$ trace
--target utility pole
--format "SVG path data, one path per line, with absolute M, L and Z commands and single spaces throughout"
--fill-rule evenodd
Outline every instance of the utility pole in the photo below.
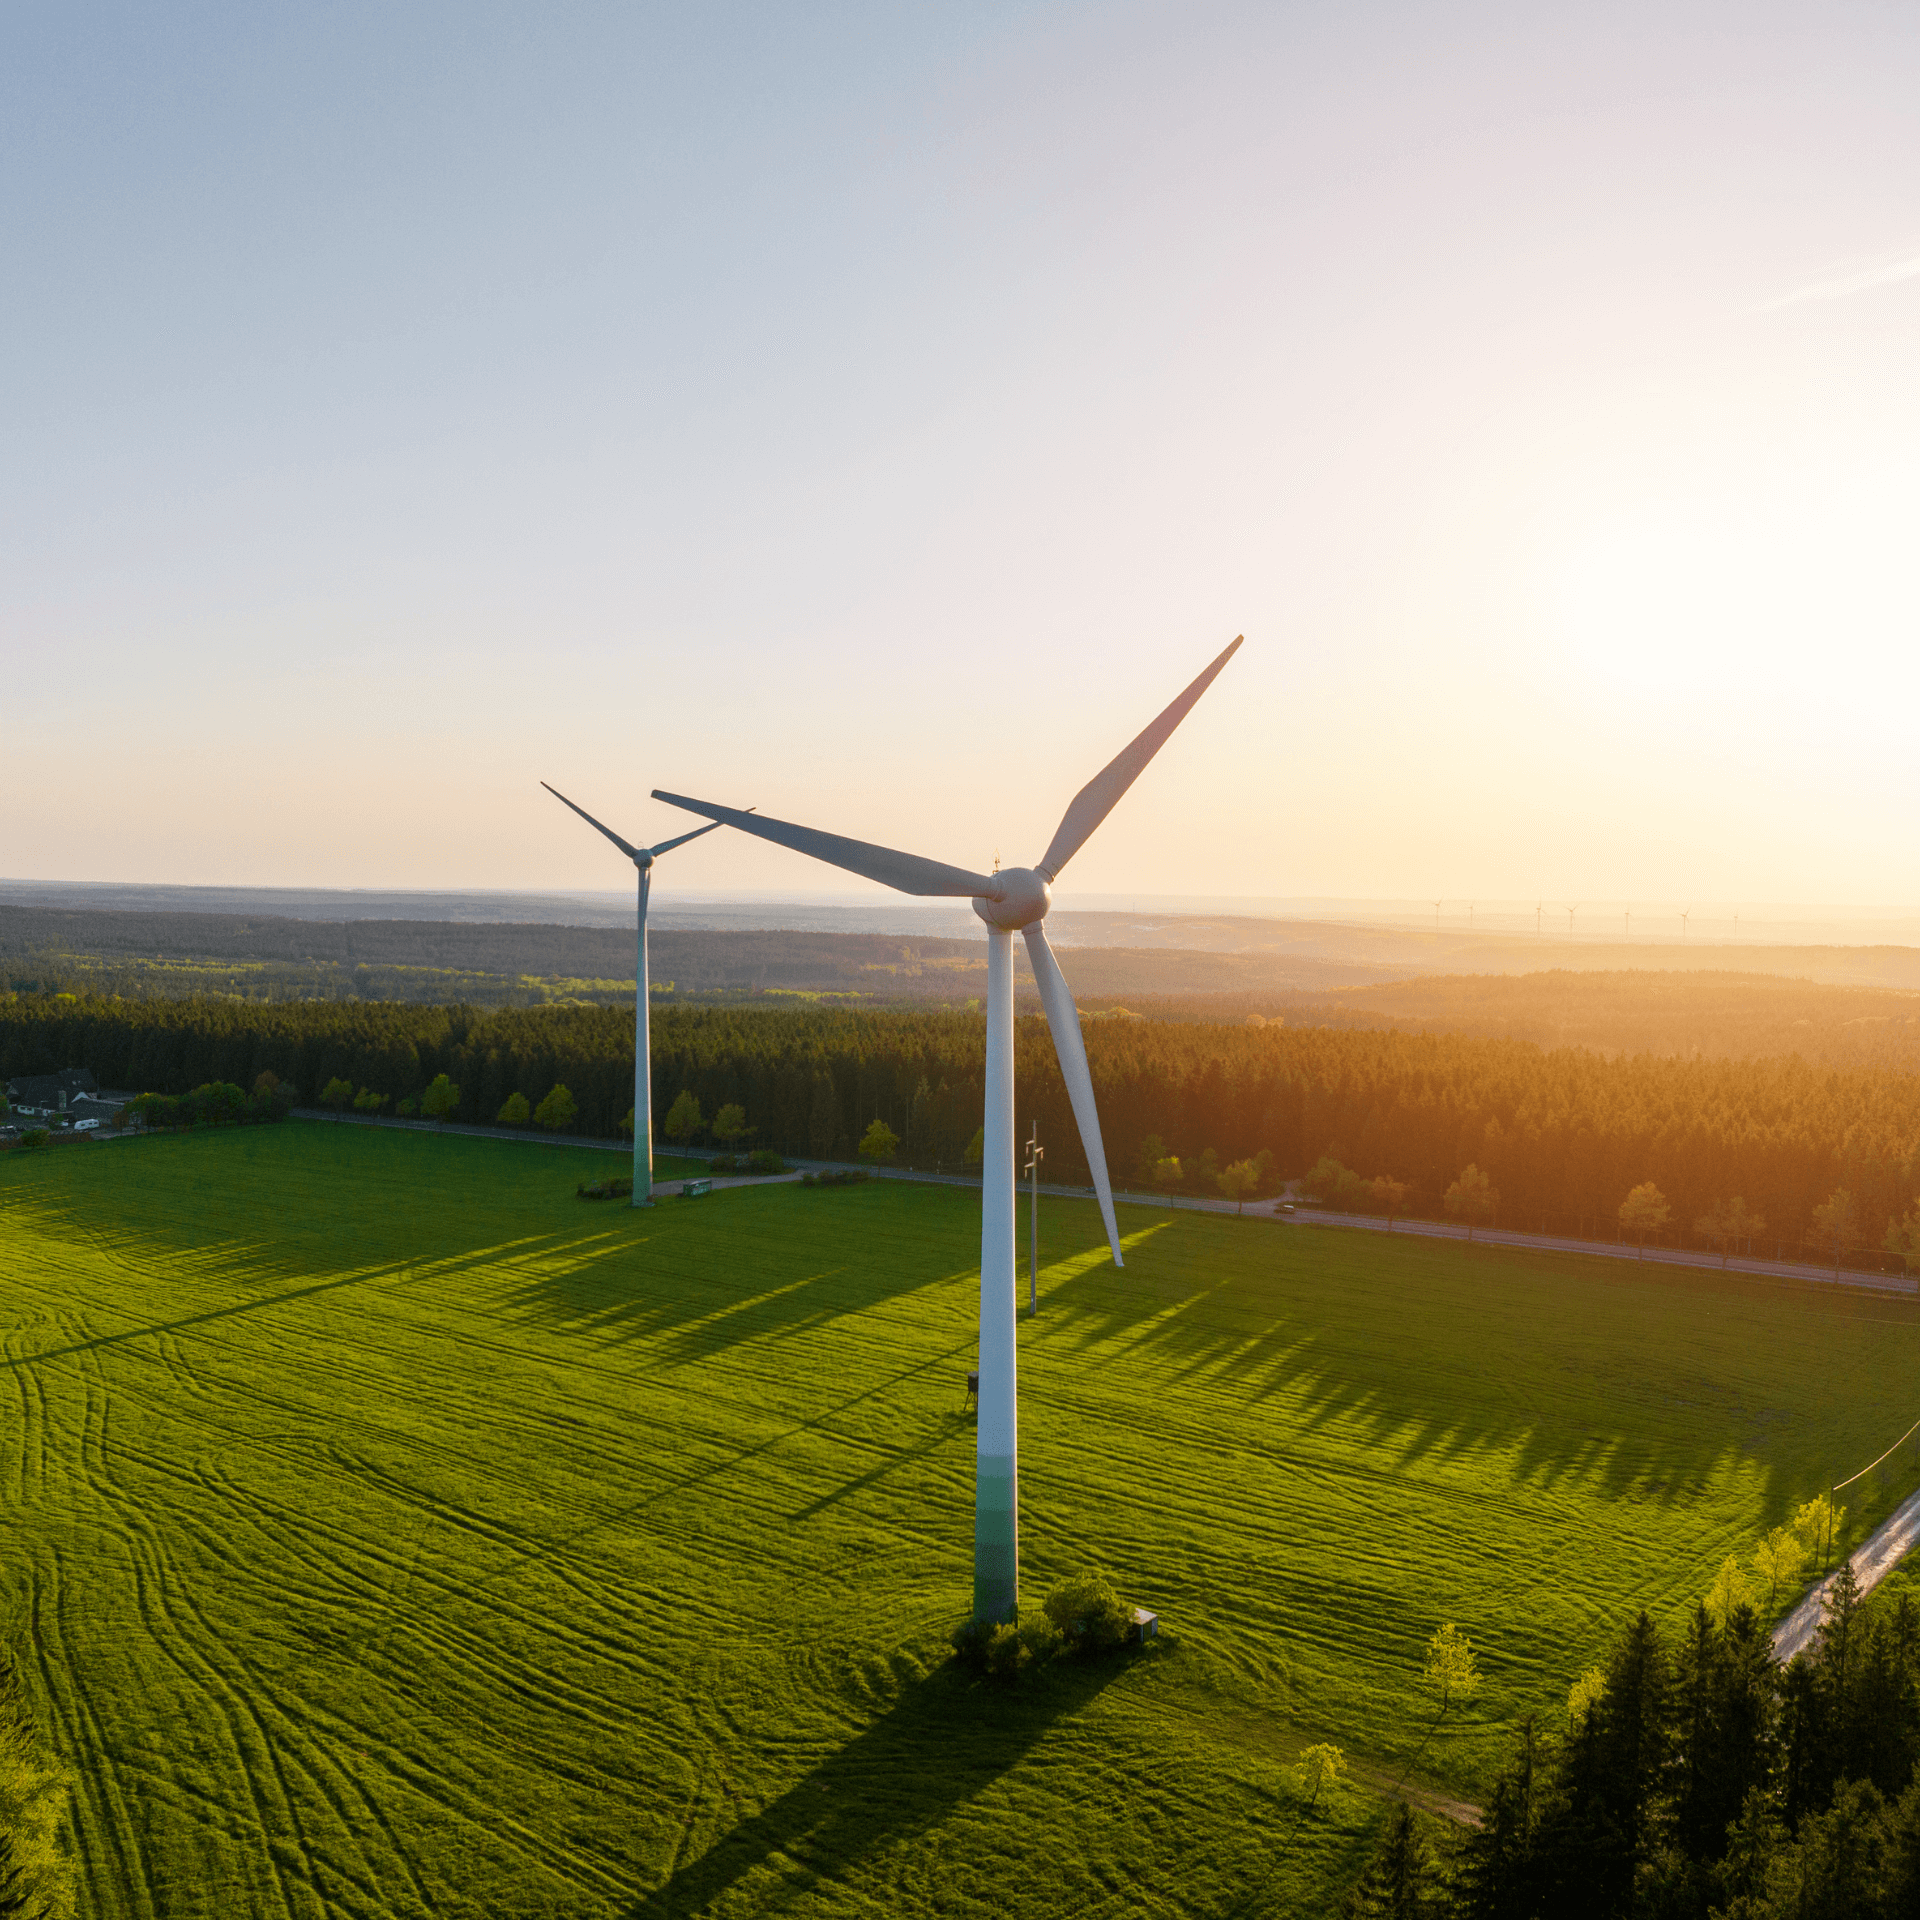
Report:
M 1028 1158 L 1022 1170 L 1030 1176 L 1030 1317 L 1037 1314 L 1037 1180 L 1040 1161 L 1045 1157 L 1037 1139 L 1037 1122 L 1030 1121 L 1030 1138 L 1027 1144 Z

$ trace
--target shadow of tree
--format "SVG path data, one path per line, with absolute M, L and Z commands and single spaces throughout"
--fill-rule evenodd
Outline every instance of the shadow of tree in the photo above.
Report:
M 1017 1765 L 1058 1722 L 1083 1708 L 1127 1668 L 1125 1659 L 1058 1663 L 1016 1686 L 979 1678 L 951 1660 L 910 1685 L 888 1710 L 776 1801 L 741 1822 L 625 1914 L 622 1920 L 689 1920 L 761 1869 L 776 1867 L 785 1888 L 837 1878 L 872 1852 L 932 1828 Z
M 1828 1459 L 1871 1449 L 1884 1380 L 1905 1348 L 1885 1340 L 1886 1318 L 1920 1331 L 1920 1312 L 1879 1300 L 1862 1303 L 1731 1274 L 1615 1271 L 1614 1264 L 1439 1242 L 1395 1247 L 1194 1213 L 1158 1217 L 1161 1230 L 1122 1271 L 1078 1258 L 1079 1227 L 1064 1202 L 1043 1216 L 1043 1298 L 1036 1355 L 1072 1374 L 1113 1370 L 1254 1415 L 1263 1403 L 1285 1415 L 1266 1443 L 1270 1454 L 1326 1442 L 1372 1450 L 1400 1471 L 1502 1448 L 1517 1480 L 1546 1492 L 1571 1479 L 1612 1496 L 1675 1505 L 1730 1468 L 1759 1472 L 1771 1520 L 1820 1484 Z M 1156 1218 L 1149 1207 L 1121 1208 L 1122 1232 L 1131 1236 Z

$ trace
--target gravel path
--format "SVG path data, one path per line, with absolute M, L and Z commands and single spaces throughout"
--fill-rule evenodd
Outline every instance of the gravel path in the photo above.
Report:
M 1850 1558 L 1862 1592 L 1871 1591 L 1920 1541 L 1920 1492 L 1909 1497 Z M 1820 1624 L 1825 1596 L 1835 1575 L 1817 1582 L 1774 1632 L 1775 1653 L 1783 1662 L 1791 1659 L 1810 1643 Z

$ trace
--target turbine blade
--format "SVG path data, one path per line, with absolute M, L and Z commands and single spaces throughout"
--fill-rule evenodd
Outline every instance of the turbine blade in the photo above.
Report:
M 784 846 L 911 895 L 1000 898 L 1002 891 L 992 878 L 924 858 L 764 816 L 656 790 L 652 797 Z
M 715 830 L 721 823 L 716 821 L 707 825 L 658 844 L 647 850 L 652 856 L 657 857 L 667 851 L 676 848 Z
M 1245 636 L 1240 636 L 1167 708 L 1136 739 L 1075 796 L 1037 869 L 1051 882 L 1109 814 L 1241 644 Z
M 621 849 L 629 858 L 637 860 L 640 856 L 639 851 L 614 832 L 545 782 L 541 781 L 542 786 Z
M 1077 1009 L 1045 935 L 1042 923 L 1036 921 L 1023 929 L 1030 960 L 1084 1148 L 1116 1267 L 1124 1266 L 1096 1106 Z

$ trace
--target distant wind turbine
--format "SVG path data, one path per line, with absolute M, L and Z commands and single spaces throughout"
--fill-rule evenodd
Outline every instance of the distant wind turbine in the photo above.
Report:
M 542 780 L 543 787 L 613 843 L 633 862 L 638 872 L 637 953 L 632 1207 L 651 1205 L 652 1157 L 650 1060 L 650 988 L 647 928 L 651 868 L 656 857 L 714 830 L 715 823 L 647 848 L 636 848 Z
M 1567 910 L 1569 917 L 1569 937 L 1571 942 L 1574 935 L 1574 918 L 1577 911 L 1577 906 L 1569 906 Z
M 1682 912 L 1680 916 L 1683 924 L 1683 944 L 1687 943 L 1688 926 L 1691 910 L 1691 906 Z
M 1059 873 L 1111 812 L 1243 641 L 1240 636 L 1131 744 L 1075 796 L 1038 865 L 982 874 L 834 834 L 661 791 L 654 797 L 899 890 L 918 896 L 969 897 L 988 930 L 974 1590 L 974 1618 L 995 1623 L 1014 1618 L 1018 1600 L 1018 1467 L 1016 1329 L 1013 932 L 1021 930 L 1082 1141 L 1116 1267 L 1124 1264 L 1079 1016 L 1042 926 Z
M 1433 903 L 1435 911 L 1435 920 L 1436 932 L 1439 928 L 1440 910 L 1442 903 L 1439 899 Z
M 1543 913 L 1543 902 L 1537 902 L 1536 911 L 1536 938 L 1541 938 L 1541 925 Z

